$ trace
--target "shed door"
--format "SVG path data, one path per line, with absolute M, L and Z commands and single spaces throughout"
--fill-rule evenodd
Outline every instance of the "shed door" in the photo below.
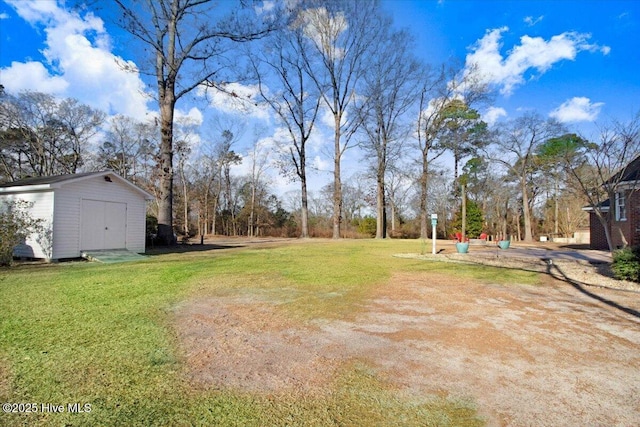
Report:
M 82 200 L 81 233 L 81 250 L 90 250 L 121 249 L 126 247 L 126 204 L 122 203 L 90 200 Z

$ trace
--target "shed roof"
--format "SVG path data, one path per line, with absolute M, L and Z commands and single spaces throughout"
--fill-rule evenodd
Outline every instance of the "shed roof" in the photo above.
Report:
M 62 187 L 66 184 L 92 178 L 101 177 L 108 177 L 127 186 L 142 195 L 146 200 L 152 200 L 154 196 L 112 171 L 108 170 L 106 171 L 81 173 L 41 177 L 32 177 L 8 183 L 0 184 L 0 194 L 5 193 L 12 193 L 53 189 Z

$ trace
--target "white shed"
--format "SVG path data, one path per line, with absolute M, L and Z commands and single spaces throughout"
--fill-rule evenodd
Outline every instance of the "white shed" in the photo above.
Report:
M 152 195 L 111 171 L 32 178 L 0 185 L 0 201 L 21 199 L 32 203 L 30 214 L 34 218 L 42 218 L 45 231 L 41 234 L 33 235 L 22 245 L 17 246 L 14 250 L 14 256 L 40 258 L 51 260 L 80 257 L 84 251 L 97 250 L 126 249 L 133 252 L 145 252 L 146 209 L 147 201 L 153 199 Z

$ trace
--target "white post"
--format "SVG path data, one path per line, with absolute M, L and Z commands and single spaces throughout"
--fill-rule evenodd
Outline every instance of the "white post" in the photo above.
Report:
M 437 214 L 431 214 L 432 228 L 432 254 L 435 255 L 436 253 L 436 232 L 437 218 Z

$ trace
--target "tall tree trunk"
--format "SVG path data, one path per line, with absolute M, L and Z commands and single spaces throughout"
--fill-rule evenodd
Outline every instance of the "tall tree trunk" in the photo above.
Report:
M 427 195 L 428 173 L 428 163 L 425 155 L 422 162 L 422 170 L 421 175 L 419 180 L 420 186 L 420 236 L 423 240 L 428 238 L 428 224 L 427 201 Z
M 214 236 L 216 233 L 217 213 L 219 202 L 219 192 L 218 194 L 214 199 L 213 203 L 212 216 L 212 221 L 211 232 Z
M 301 238 L 309 238 L 308 213 L 308 198 L 306 176 L 306 171 L 301 174 Z
M 522 193 L 522 208 L 524 223 L 524 242 L 532 242 L 533 240 L 532 229 L 531 212 L 529 204 L 529 197 L 526 185 L 526 181 L 521 183 Z
M 341 135 L 340 128 L 341 116 L 336 114 L 335 119 L 334 148 L 334 180 L 333 203 L 333 239 L 341 239 L 342 205 L 342 196 L 341 173 L 341 150 L 340 139 Z
M 462 210 L 461 227 L 461 242 L 465 243 L 466 239 L 466 197 L 465 184 L 461 184 L 461 206 Z
M 185 236 L 189 236 L 188 210 L 189 201 L 188 200 L 188 191 L 186 179 L 184 171 L 184 165 L 182 164 L 180 168 L 180 175 L 182 183 L 183 195 L 183 212 L 184 220 L 183 229 Z
M 508 237 L 507 233 L 508 229 L 508 203 L 509 205 L 508 199 L 505 199 L 504 210 L 504 215 L 502 215 L 502 219 L 501 230 L 502 236 L 500 240 L 510 240 Z
M 381 171 L 379 166 L 377 177 L 376 204 L 377 211 L 376 214 L 376 239 L 382 239 L 386 238 L 386 206 L 385 193 L 384 172 Z
M 391 215 L 391 227 L 392 237 L 394 232 L 395 234 L 396 228 L 396 214 L 397 214 L 396 210 L 396 206 L 393 199 L 391 199 L 389 203 Z
M 255 181 L 252 185 L 251 201 L 251 205 L 249 219 L 248 233 L 248 237 L 253 237 L 254 235 L 254 231 L 255 225 L 254 221 L 255 211 L 255 206 L 256 194 Z
M 207 236 L 208 232 L 208 222 L 209 218 L 208 211 L 209 208 L 208 203 L 209 189 L 207 188 L 205 193 L 204 200 L 203 224 L 203 230 L 202 234 Z
M 607 217 L 614 215 L 611 209 L 608 214 L 603 213 L 599 210 L 596 210 L 595 213 L 602 226 L 605 233 L 605 237 L 610 251 L 612 255 L 616 248 L 614 247 L 611 232 L 611 224 Z
M 176 241 L 173 230 L 173 179 L 174 175 L 173 164 L 173 119 L 175 100 L 172 90 L 168 89 L 160 95 L 161 129 L 161 140 L 159 157 L 160 175 L 158 209 L 158 238 L 160 242 L 169 245 L 175 244 Z

